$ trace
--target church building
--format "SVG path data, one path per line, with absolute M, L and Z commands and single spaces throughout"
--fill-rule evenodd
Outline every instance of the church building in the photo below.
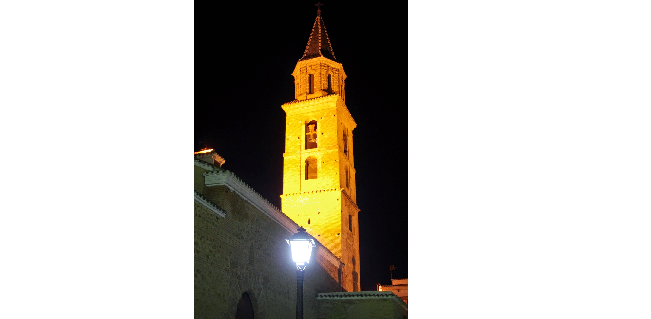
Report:
M 316 244 L 305 272 L 303 297 L 304 319 L 355 318 L 407 319 L 407 305 L 391 291 L 360 291 L 359 237 L 353 145 L 353 131 L 357 126 L 345 104 L 345 73 L 341 63 L 336 60 L 319 9 L 305 51 L 294 69 L 295 100 L 281 105 L 286 114 L 283 186 L 280 209 L 270 203 L 230 171 L 224 168 L 225 159 L 211 150 L 196 152 L 194 158 L 194 237 L 195 318 L 294 318 L 296 309 L 297 297 L 296 267 L 292 261 L 289 245 L 285 242 L 303 226 Z

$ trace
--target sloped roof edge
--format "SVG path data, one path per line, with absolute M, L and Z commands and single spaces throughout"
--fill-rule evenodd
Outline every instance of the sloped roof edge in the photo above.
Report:
M 219 216 L 223 218 L 226 216 L 224 210 L 214 203 L 213 203 L 204 197 L 199 193 L 195 190 L 194 191 L 194 200 L 199 203 L 212 212 Z
M 203 173 L 206 186 L 225 186 L 255 207 L 285 229 L 291 234 L 297 233 L 299 226 L 291 219 L 239 178 L 233 173 L 224 169 L 218 169 Z M 317 253 L 337 267 L 344 263 L 314 237 L 310 235 L 318 244 L 316 248 Z

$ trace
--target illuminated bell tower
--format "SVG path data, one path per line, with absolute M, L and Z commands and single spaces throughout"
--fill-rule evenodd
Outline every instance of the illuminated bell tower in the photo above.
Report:
M 345 104 L 344 83 L 346 75 L 341 64 L 336 60 L 319 9 L 304 54 L 298 62 L 292 74 L 295 80 L 295 100 L 281 105 L 286 114 L 286 139 L 285 144 L 282 207 L 282 211 L 294 221 L 305 229 L 344 263 L 341 273 L 341 280 L 343 288 L 348 291 L 359 291 L 359 249 L 358 208 L 356 204 L 356 189 L 353 144 L 353 134 L 356 124 Z

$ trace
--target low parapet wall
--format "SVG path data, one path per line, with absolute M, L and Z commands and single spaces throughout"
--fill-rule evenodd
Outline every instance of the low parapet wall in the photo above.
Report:
M 363 291 L 361 292 L 347 292 L 319 293 L 317 297 L 318 313 L 317 319 L 341 319 L 345 318 L 350 319 L 406 319 L 408 315 L 408 307 L 401 299 L 391 292 L 379 291 Z

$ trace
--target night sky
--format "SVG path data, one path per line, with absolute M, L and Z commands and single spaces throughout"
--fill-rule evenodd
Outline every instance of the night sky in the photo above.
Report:
M 279 207 L 282 190 L 285 114 L 280 105 L 294 99 L 294 81 L 291 73 L 305 49 L 317 12 L 316 1 L 285 1 L 278 3 L 255 4 L 248 2 L 210 4 L 195 2 L 195 74 L 194 149 L 212 148 L 226 160 L 224 168 L 231 171 L 272 203 Z M 408 218 L 407 195 L 407 5 L 393 6 L 326 1 L 322 7 L 322 15 L 335 56 L 346 72 L 346 104 L 358 126 L 353 132 L 359 216 L 362 290 L 376 290 L 376 283 L 390 284 L 389 265 L 395 265 L 394 278 L 408 278 L 407 222 Z

